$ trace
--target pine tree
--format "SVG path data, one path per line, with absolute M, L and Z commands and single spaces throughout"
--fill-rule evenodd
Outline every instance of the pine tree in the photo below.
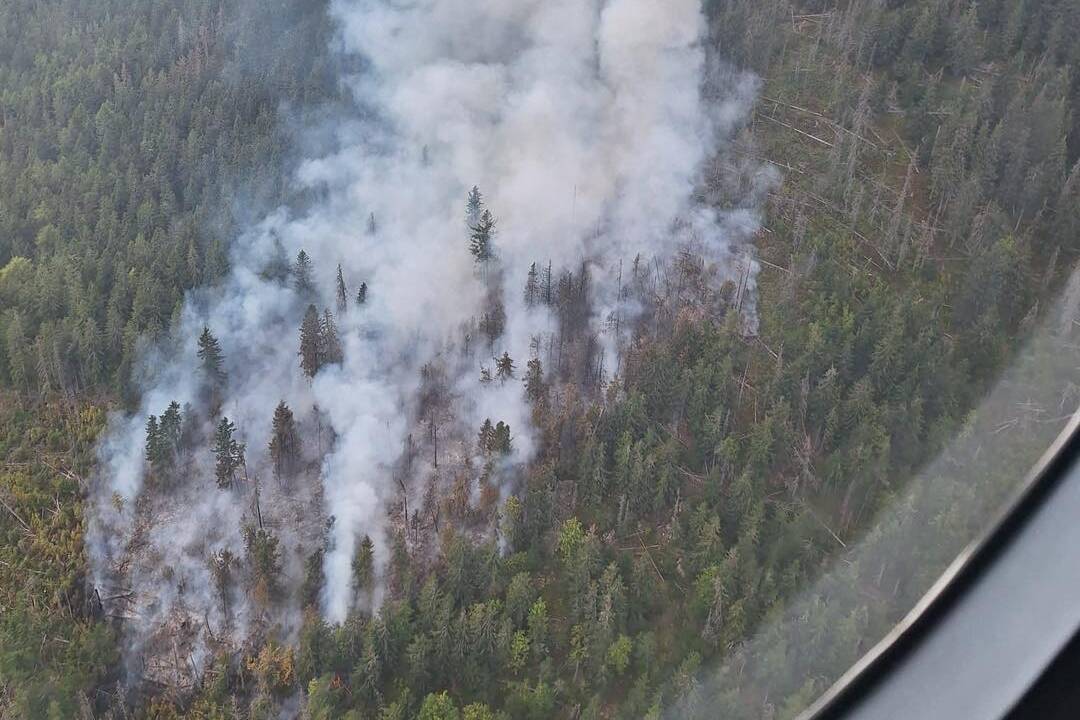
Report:
M 474 225 L 470 226 L 472 231 L 470 245 L 470 251 L 477 264 L 484 265 L 494 258 L 494 247 L 493 242 L 496 222 L 490 211 L 485 209 L 478 222 Z
M 951 64 L 954 73 L 958 75 L 966 75 L 973 71 L 976 65 L 982 57 L 981 32 L 978 23 L 978 14 L 976 2 L 972 2 L 953 30 L 953 34 L 948 45 L 951 55 Z
M 337 307 L 339 316 L 344 314 L 347 310 L 348 306 L 348 295 L 343 275 L 342 266 L 339 264 L 337 268 L 336 285 L 336 291 Z
M 301 366 L 304 372 L 309 378 L 313 378 L 321 367 L 322 362 L 321 345 L 321 325 L 318 312 L 313 304 L 308 306 L 300 330 L 300 348 L 299 353 L 301 360 Z
M 524 292 L 524 299 L 527 307 L 534 307 L 540 299 L 540 292 L 539 273 L 535 262 L 531 264 L 528 274 Z
M 227 417 L 222 417 L 215 433 L 214 447 L 216 480 L 220 489 L 228 489 L 234 486 L 236 477 L 236 471 L 244 465 L 244 445 L 237 443 L 234 437 L 236 429 L 235 425 L 229 421 Z
M 489 456 L 495 451 L 498 441 L 496 426 L 490 419 L 485 419 L 478 434 L 478 451 L 485 457 Z
M 171 453 L 175 454 L 178 450 L 180 446 L 182 430 L 182 416 L 179 403 L 173 400 L 161 416 L 160 423 L 161 435 L 163 440 Z
M 207 253 L 204 265 L 203 280 L 205 284 L 210 285 L 223 278 L 228 274 L 230 268 L 228 254 L 219 237 L 215 238 L 211 244 Z
M 352 562 L 352 579 L 355 593 L 370 592 L 374 587 L 374 546 L 370 536 L 365 534 L 358 546 Z
M 146 425 L 145 456 L 152 472 L 156 475 L 161 468 L 163 458 L 161 434 L 157 416 L 149 415 Z
M 361 306 L 365 305 L 367 301 L 368 287 L 366 282 L 362 282 L 358 289 L 357 298 L 357 304 Z
M 333 316 L 329 309 L 325 309 L 321 323 L 320 332 L 320 365 L 341 363 L 343 359 L 343 350 Z
M 509 425 L 501 421 L 496 426 L 492 436 L 491 445 L 491 451 L 503 455 L 509 455 L 512 451 L 512 439 Z
M 304 580 L 300 590 L 301 607 L 305 609 L 317 607 L 322 589 L 325 583 L 325 573 L 324 568 L 325 548 L 317 547 L 307 558 L 304 565 Z
M 175 466 L 180 445 L 182 430 L 182 420 L 179 403 L 173 401 L 161 416 L 159 423 L 154 416 L 150 416 L 147 427 L 147 458 L 154 474 L 159 480 L 165 480 L 171 477 Z
M 201 259 L 199 254 L 197 245 L 193 237 L 188 244 L 185 262 L 185 269 L 187 276 L 187 281 L 190 286 L 198 286 L 201 282 Z
M 494 344 L 497 339 L 503 335 L 506 323 L 506 313 L 499 295 L 490 292 L 486 308 L 479 321 L 479 328 L 488 339 L 489 346 Z
M 467 226 L 471 228 L 480 221 L 483 208 L 483 197 L 478 187 L 474 186 L 469 194 L 466 207 L 466 220 Z
M 543 374 L 541 362 L 538 358 L 533 358 L 527 362 L 527 373 L 525 379 L 525 386 L 526 396 L 534 403 L 538 401 L 542 398 L 546 391 L 543 378 Z
M 227 618 L 229 611 L 228 601 L 233 569 L 239 564 L 235 555 L 227 547 L 211 554 L 208 563 L 215 589 L 221 601 L 222 612 Z
M 496 360 L 496 377 L 503 382 L 514 378 L 515 368 L 514 364 L 508 352 L 504 352 L 503 356 Z
M 269 445 L 269 450 L 273 466 L 274 475 L 279 483 L 291 480 L 299 469 L 301 453 L 301 439 L 297 429 L 293 413 L 283 400 L 278 405 L 273 418 L 271 438 Z
M 245 531 L 245 545 L 254 584 L 253 595 L 260 604 L 267 605 L 276 595 L 280 586 L 281 564 L 281 552 L 278 538 L 271 532 L 263 528 L 247 527 Z
M 494 426 L 490 419 L 485 419 L 478 434 L 478 447 L 481 454 L 488 455 L 492 450 L 495 434 Z
M 6 339 L 9 369 L 12 381 L 15 386 L 23 388 L 28 394 L 30 390 L 30 372 L 26 356 L 27 341 L 21 316 L 18 312 L 12 311 L 11 318 L 6 329 Z
M 884 251 L 889 257 L 898 261 L 903 261 L 902 243 L 903 239 L 901 230 L 905 222 L 910 220 L 905 212 L 907 200 L 910 194 L 913 177 L 917 169 L 915 159 L 913 155 L 909 163 L 903 187 L 897 199 L 884 241 Z
M 79 361 L 83 384 L 92 387 L 97 385 L 103 364 L 100 343 L 100 334 L 94 317 L 88 316 L 81 321 L 77 337 Z M 13 377 L 13 381 L 18 385 L 18 380 Z
M 293 286 L 298 295 L 302 298 L 310 298 L 314 293 L 314 284 L 312 278 L 312 270 L 310 258 L 304 250 L 300 250 L 292 268 L 293 282 Z
M 545 270 L 542 272 L 540 280 L 541 296 L 544 303 L 549 306 L 553 304 L 554 299 L 553 294 L 553 276 L 552 263 L 549 259 L 549 263 Z
M 223 354 L 219 343 L 207 327 L 205 327 L 198 341 L 198 356 L 202 363 L 202 372 L 208 384 L 214 388 L 219 388 L 225 384 L 226 374 L 223 367 Z

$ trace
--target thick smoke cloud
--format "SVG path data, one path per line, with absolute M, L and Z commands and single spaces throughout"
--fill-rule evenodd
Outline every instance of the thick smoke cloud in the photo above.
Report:
M 254 523 L 249 492 L 223 493 L 213 482 L 212 457 L 203 458 L 188 469 L 185 490 L 171 498 L 146 499 L 142 450 L 144 420 L 174 400 L 201 407 L 195 341 L 205 324 L 222 341 L 229 381 L 221 412 L 238 424 L 252 474 L 269 478 L 267 445 L 273 408 L 284 399 L 305 427 L 305 448 L 320 465 L 319 482 L 291 496 L 264 483 L 263 514 L 283 540 L 286 574 L 298 585 L 302 558 L 329 528 L 322 607 L 329 620 L 342 621 L 353 604 L 349 567 L 359 538 L 368 533 L 383 554 L 386 507 L 398 491 L 392 475 L 415 418 L 411 417 L 424 363 L 444 356 L 459 407 L 459 419 L 473 433 L 485 417 L 507 421 L 514 429 L 518 463 L 530 458 L 529 412 L 519 383 L 480 385 L 479 367 L 506 351 L 523 367 L 533 338 L 555 329 L 548 309 L 526 307 L 521 292 L 531 262 L 574 269 L 587 262 L 593 275 L 597 320 L 619 306 L 616 279 L 620 262 L 669 257 L 691 236 L 730 279 L 752 283 L 756 269 L 745 243 L 758 227 L 752 207 L 721 214 L 696 199 L 704 165 L 745 120 L 756 88 L 753 78 L 728 71 L 708 59 L 700 0 L 424 0 L 406 4 L 379 0 L 339 0 L 331 9 L 340 22 L 339 50 L 366 59 L 364 73 L 345 79 L 362 112 L 339 122 L 335 153 L 305 162 L 294 181 L 320 200 L 300 215 L 278 209 L 237 239 L 231 253 L 232 271 L 220 286 L 190 293 L 173 344 L 145 352 L 142 408 L 134 417 L 115 417 L 101 445 L 90 546 L 98 586 L 128 585 L 135 593 L 127 628 L 138 644 L 182 605 L 216 629 L 227 621 L 213 599 L 205 555 L 224 546 L 242 556 L 241 525 Z M 310 383 L 299 369 L 297 331 L 306 305 L 290 287 L 265 279 L 263 271 L 279 243 L 291 258 L 302 248 L 313 258 L 321 307 L 334 307 L 334 275 L 340 262 L 352 294 L 362 280 L 370 289 L 370 301 L 339 316 L 345 362 L 324 368 Z M 468 253 L 464 198 L 478 184 L 497 219 L 498 271 L 485 280 Z M 479 341 L 465 354 L 461 335 L 486 303 L 494 284 L 506 303 L 507 329 L 491 349 Z M 160 565 L 186 576 L 184 599 L 161 592 Z M 139 572 L 119 568 L 151 542 L 154 563 L 133 561 Z M 269 618 L 288 631 L 297 613 L 285 607 Z M 608 338 L 604 346 L 615 353 L 620 339 Z M 140 530 L 150 516 L 155 524 L 152 534 Z M 149 514 L 146 505 L 170 511 Z

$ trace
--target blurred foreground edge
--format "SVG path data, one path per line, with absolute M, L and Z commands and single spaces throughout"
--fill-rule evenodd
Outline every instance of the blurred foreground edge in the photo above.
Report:
M 1080 414 L 1078 410 L 983 535 L 966 547 L 905 618 L 804 713 L 798 720 L 891 720 L 904 717 L 982 720 L 1075 717 L 1080 703 L 1080 683 L 1075 682 L 1080 666 L 1080 566 L 1075 549 L 1080 547 Z

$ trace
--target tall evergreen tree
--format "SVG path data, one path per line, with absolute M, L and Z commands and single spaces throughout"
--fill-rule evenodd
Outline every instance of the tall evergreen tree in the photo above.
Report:
M 483 210 L 483 197 L 478 187 L 474 185 L 468 196 L 466 207 L 466 225 L 471 228 L 480 221 Z
M 147 426 L 147 459 L 155 476 L 161 481 L 165 481 L 173 476 L 177 456 L 181 441 L 182 427 L 182 420 L 179 403 L 173 401 L 161 416 L 159 421 L 154 416 L 150 416 Z
M 329 309 L 325 309 L 321 323 L 320 332 L 320 365 L 341 363 L 343 359 L 343 349 L 333 316 Z
M 513 361 L 508 352 L 504 352 L 503 356 L 496 360 L 496 377 L 503 382 L 505 382 L 515 377 L 515 367 Z
M 486 455 L 490 453 L 492 446 L 494 435 L 494 426 L 489 417 L 484 421 L 478 434 L 478 447 L 481 453 Z
M 494 258 L 494 238 L 496 221 L 490 211 L 485 209 L 477 223 L 471 226 L 471 232 L 470 251 L 478 265 L 484 265 Z
M 344 314 L 348 308 L 348 294 L 343 275 L 342 265 L 338 263 L 336 279 L 336 292 L 337 308 L 339 316 Z
M 314 295 L 315 290 L 312 275 L 311 261 L 305 250 L 300 250 L 292 267 L 293 286 L 298 295 L 302 298 L 308 298 Z
M 355 594 L 370 592 L 374 587 L 375 578 L 374 569 L 374 545 L 369 535 L 365 534 L 361 541 L 358 545 L 352 563 L 352 575 Z
M 30 393 L 30 372 L 26 355 L 27 340 L 21 316 L 17 311 L 13 311 L 6 329 L 6 341 L 9 371 L 13 385 Z
M 216 429 L 214 441 L 215 473 L 218 486 L 222 489 L 231 489 L 235 484 L 237 471 L 244 465 L 245 446 L 235 441 L 234 434 L 237 427 L 223 416 Z
M 219 342 L 206 326 L 203 331 L 198 340 L 198 356 L 201 361 L 201 368 L 205 379 L 211 387 L 219 388 L 225 383 L 226 375 L 224 368 L 224 357 Z
M 508 455 L 512 450 L 512 439 L 509 425 L 502 421 L 494 425 L 490 419 L 486 419 L 483 424 L 478 435 L 478 448 L 481 454 L 487 457 L 494 455 Z
M 509 425 L 502 421 L 496 424 L 491 437 L 490 450 L 495 453 L 506 455 L 510 454 L 512 450 L 512 439 Z
M 362 282 L 359 287 L 357 295 L 357 304 L 361 306 L 365 305 L 367 301 L 368 289 L 366 282 Z
M 235 555 L 228 548 L 224 548 L 211 554 L 208 564 L 214 582 L 214 586 L 221 602 L 222 612 L 227 618 L 229 611 L 229 596 L 233 570 L 239 563 Z
M 321 325 L 319 315 L 315 305 L 311 304 L 307 309 L 300 330 L 300 348 L 299 353 L 301 361 L 301 366 L 304 372 L 309 378 L 313 378 L 322 366 L 321 334 Z
M 506 313 L 500 295 L 496 293 L 489 293 L 486 305 L 479 322 L 479 328 L 488 339 L 489 345 L 493 345 L 496 340 L 501 337 L 505 329 L 506 321 Z
M 281 401 L 277 407 L 273 419 L 271 437 L 269 448 L 275 478 L 280 482 L 286 482 L 295 476 L 300 466 L 302 442 L 296 425 L 293 413 L 285 402 Z
M 254 583 L 253 594 L 260 604 L 267 605 L 277 594 L 280 588 L 281 562 L 281 552 L 278 538 L 266 528 L 247 527 L 244 534 L 246 552 Z
M 539 302 L 541 291 L 539 279 L 539 274 L 535 261 L 530 266 L 524 291 L 524 299 L 527 307 L 533 307 Z
M 179 403 L 175 401 L 172 401 L 165 412 L 161 415 L 160 424 L 162 439 L 166 442 L 170 452 L 175 453 L 179 448 L 181 440 L 182 428 L 182 416 Z
M 952 69 L 958 75 L 966 75 L 972 72 L 982 55 L 982 33 L 979 27 L 977 4 L 972 2 L 956 24 L 948 46 L 950 51 Z
M 162 467 L 163 457 L 163 446 L 160 429 L 157 416 L 151 414 L 147 420 L 145 432 L 146 437 L 145 442 L 145 457 L 153 473 L 157 474 Z
M 553 278 L 553 273 L 552 262 L 549 258 L 548 266 L 541 272 L 540 281 L 541 297 L 544 304 L 551 306 L 554 301 Z
M 541 362 L 538 358 L 533 358 L 527 362 L 527 371 L 525 379 L 525 386 L 526 396 L 534 403 L 541 399 L 546 391 L 543 378 L 543 372 Z

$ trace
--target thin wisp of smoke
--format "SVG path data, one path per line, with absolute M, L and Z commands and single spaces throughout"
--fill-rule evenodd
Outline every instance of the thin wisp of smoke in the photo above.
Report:
M 336 153 L 306 161 L 294 181 L 320 199 L 300 213 L 279 208 L 235 240 L 230 274 L 220 285 L 190 293 L 171 337 L 142 352 L 139 412 L 114 417 L 100 446 L 89 545 L 94 577 L 109 613 L 123 617 L 130 674 L 145 674 L 158 632 L 174 623 L 185 624 L 193 638 L 185 653 L 196 668 L 217 643 L 240 643 L 253 632 L 290 638 L 298 626 L 306 575 L 316 563 L 324 578 L 318 603 L 326 619 L 339 623 L 357 605 L 378 604 L 381 586 L 365 596 L 355 591 L 353 562 L 363 537 L 374 539 L 376 567 L 384 560 L 390 505 L 418 508 L 435 468 L 403 470 L 403 456 L 420 430 L 451 439 L 470 438 L 487 418 L 514 428 L 503 475 L 531 459 L 530 408 L 521 383 L 498 359 L 511 357 L 519 368 L 549 347 L 565 317 L 521 288 L 538 287 L 538 274 L 570 271 L 592 298 L 584 321 L 596 337 L 597 377 L 614 369 L 643 303 L 624 290 L 633 271 L 639 280 L 692 244 L 719 278 L 739 284 L 748 329 L 753 330 L 753 284 L 757 269 L 748 240 L 756 233 L 760 183 L 723 211 L 712 203 L 706 167 L 746 121 L 757 82 L 709 58 L 700 0 L 428 0 L 404 5 L 376 0 L 338 0 L 332 10 L 340 24 L 340 51 L 365 57 L 365 72 L 345 79 L 362 112 L 339 123 Z M 176 401 L 191 442 L 160 482 L 146 460 L 147 417 L 160 415 Z M 296 478 L 284 483 L 270 451 L 274 410 L 283 402 L 293 411 L 301 440 Z M 310 304 L 340 347 L 309 373 L 297 348 Z M 223 417 L 233 424 L 241 461 L 224 489 L 212 450 Z M 197 342 L 206 327 L 221 346 L 223 380 L 209 383 Z M 281 566 L 268 600 L 228 582 L 230 574 L 266 584 L 264 563 Z M 311 259 L 312 282 L 302 282 L 303 268 L 281 269 L 302 251 Z M 446 398 L 430 399 L 431 373 L 440 373 Z M 442 451 L 469 461 L 464 440 Z M 477 241 L 486 208 L 493 222 Z M 484 192 L 467 208 L 466 200 L 476 185 Z

